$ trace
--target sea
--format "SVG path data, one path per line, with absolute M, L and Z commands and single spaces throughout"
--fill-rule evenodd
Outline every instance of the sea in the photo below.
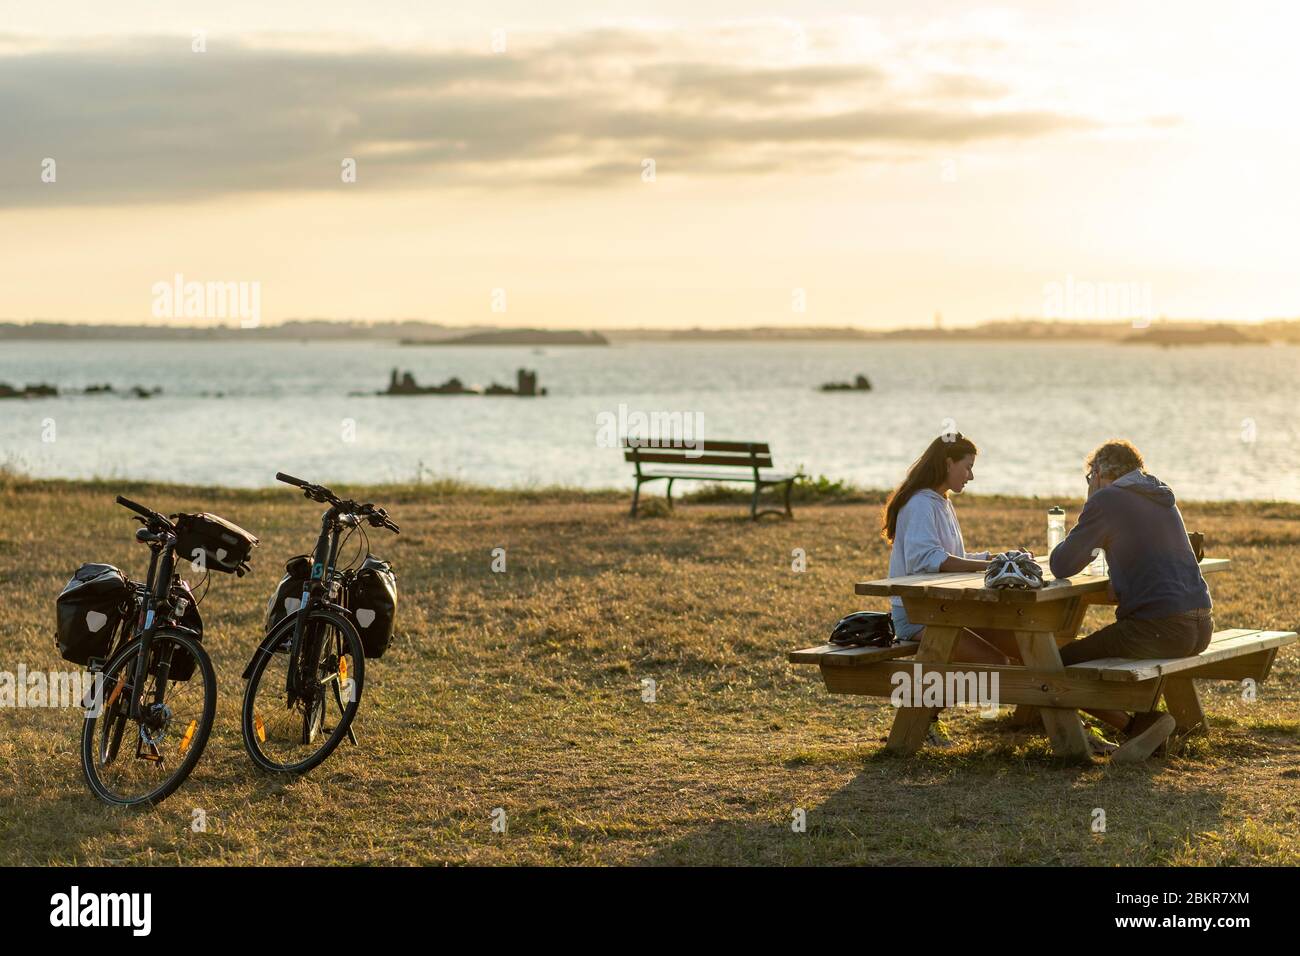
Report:
M 403 483 L 444 478 L 503 488 L 630 488 L 631 468 L 615 445 L 620 424 L 680 423 L 686 439 L 766 441 L 778 467 L 879 489 L 894 486 L 932 438 L 959 430 L 980 448 L 969 493 L 1081 497 L 1085 492 L 1083 456 L 1106 438 L 1127 437 L 1143 451 L 1148 467 L 1186 500 L 1300 499 L 1300 347 L 1288 345 L 1162 347 L 1111 343 L 1054 343 L 885 341 L 684 343 L 633 340 L 604 347 L 409 347 L 395 342 L 81 341 L 0 341 L 0 383 L 56 385 L 58 397 L 0 400 L 0 464 L 39 477 L 130 479 L 245 487 L 270 486 L 278 469 L 319 483 Z M 393 370 L 409 371 L 422 386 L 455 377 L 470 385 L 513 384 L 519 368 L 536 371 L 546 396 L 380 396 Z M 861 373 L 872 383 L 869 391 L 823 392 L 822 383 L 852 380 Z M 133 386 L 161 390 L 145 399 L 130 395 Z M 114 392 L 85 395 L 86 387 L 105 384 Z

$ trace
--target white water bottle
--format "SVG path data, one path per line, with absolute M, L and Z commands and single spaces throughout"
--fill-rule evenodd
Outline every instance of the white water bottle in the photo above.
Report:
M 1095 549 L 1095 555 L 1093 560 L 1086 569 L 1086 573 L 1093 576 L 1107 576 L 1108 570 L 1104 549 Z
M 1055 548 L 1065 538 L 1065 511 L 1059 505 L 1048 510 L 1047 535 L 1047 553 L 1049 557 Z

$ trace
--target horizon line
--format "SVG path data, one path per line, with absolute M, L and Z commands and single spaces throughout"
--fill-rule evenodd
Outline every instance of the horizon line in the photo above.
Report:
M 1140 330 L 1158 325 L 1239 325 L 1254 326 L 1278 323 L 1300 322 L 1300 316 L 1279 316 L 1245 319 L 1160 316 L 1149 320 L 1145 325 L 1135 325 L 1135 318 L 1047 318 L 1031 316 L 1011 316 L 952 323 L 875 326 L 844 324 L 812 325 L 679 325 L 663 326 L 623 325 L 543 326 L 523 324 L 505 325 L 486 323 L 450 323 L 424 318 L 353 318 L 293 317 L 273 322 L 263 322 L 252 328 L 242 329 L 237 318 L 219 323 L 142 322 L 67 320 L 44 318 L 0 318 L 0 327 L 32 328 L 38 326 L 77 328 L 113 328 L 188 331 L 269 331 L 297 324 L 327 324 L 368 328 L 387 325 L 422 325 L 451 330 L 483 330 L 560 332 L 571 331 L 620 333 L 643 332 L 737 332 L 770 331 L 793 332 L 847 332 L 867 334 L 922 331 L 933 332 L 972 330 L 996 325 L 1017 324 L 1105 329 L 1125 326 Z

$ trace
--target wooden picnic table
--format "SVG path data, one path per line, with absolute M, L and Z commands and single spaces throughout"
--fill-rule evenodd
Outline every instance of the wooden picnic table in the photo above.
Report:
M 940 572 L 857 583 L 857 595 L 901 597 L 909 621 L 925 626 L 913 660 L 929 670 L 970 672 L 983 670 L 999 672 L 999 702 L 1037 707 L 1056 754 L 1080 758 L 1091 752 L 1078 709 L 1143 711 L 1153 709 L 1162 690 L 1171 709 L 1200 709 L 1191 680 L 1171 681 L 1172 687 L 1157 679 L 1102 680 L 1066 672 L 1058 648 L 1076 637 L 1089 605 L 1110 603 L 1108 576 L 1081 575 L 1051 581 L 1039 590 L 986 589 L 982 573 Z M 1024 666 L 996 667 L 959 663 L 951 667 L 957 636 L 962 628 L 993 628 L 1013 631 Z M 821 666 L 829 691 L 889 696 L 893 687 L 892 672 L 902 661 L 884 662 L 864 667 Z M 912 754 L 924 743 L 935 707 L 900 707 L 890 732 L 888 749 Z M 1207 557 L 1199 563 L 1203 573 L 1228 569 L 1229 559 Z M 1191 693 L 1193 700 L 1180 700 L 1178 696 Z

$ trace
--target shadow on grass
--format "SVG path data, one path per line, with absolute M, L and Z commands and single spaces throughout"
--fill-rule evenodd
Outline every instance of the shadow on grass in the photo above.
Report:
M 1191 834 L 1215 830 L 1222 824 L 1224 795 L 1177 785 L 1178 762 L 1157 760 L 1135 767 L 1111 767 L 1102 762 L 1072 763 L 1056 759 L 1045 736 L 1007 728 L 1002 721 L 982 727 L 966 725 L 962 745 L 946 750 L 927 749 L 910 758 L 892 755 L 879 745 L 800 753 L 783 761 L 767 783 L 757 780 L 747 803 L 753 812 L 747 819 L 717 820 L 654 852 L 642 862 L 653 865 L 1154 865 L 1168 863 Z M 804 832 L 793 829 L 801 810 Z
M 100 802 L 88 792 L 65 792 L 39 801 L 16 800 L 0 802 L 0 817 L 5 821 L 0 830 L 0 865 L 98 865 L 124 862 L 132 853 L 124 852 L 122 860 L 106 859 L 102 854 L 87 852 L 86 843 L 112 835 L 125 835 L 142 814 L 146 817 L 157 812 L 151 807 L 129 808 L 111 807 Z

